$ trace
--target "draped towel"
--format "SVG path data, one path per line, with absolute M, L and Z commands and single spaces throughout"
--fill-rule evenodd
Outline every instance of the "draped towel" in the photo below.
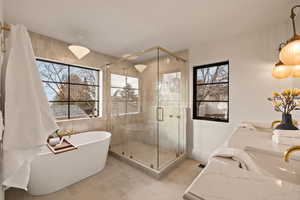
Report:
M 26 189 L 28 184 L 30 169 L 30 164 L 34 157 L 37 153 L 40 146 L 45 144 L 48 136 L 58 129 L 53 115 L 50 109 L 47 98 L 45 94 L 39 72 L 36 63 L 31 41 L 26 27 L 19 25 L 12 25 L 8 40 L 10 45 L 6 63 L 5 86 L 5 109 L 4 116 L 5 124 L 3 140 L 3 151 L 1 156 L 2 168 L 0 184 L 10 187 L 16 187 Z
M 248 153 L 243 150 L 239 149 L 225 147 L 221 147 L 217 149 L 210 155 L 209 161 L 213 159 L 214 158 L 223 158 L 232 160 L 236 162 L 240 168 L 250 171 L 253 171 L 259 174 L 261 174 L 261 172 L 256 165 L 253 160 Z

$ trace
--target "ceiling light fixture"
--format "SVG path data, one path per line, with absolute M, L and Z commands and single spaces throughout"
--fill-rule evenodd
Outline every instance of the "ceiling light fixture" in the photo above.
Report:
M 167 57 L 166 62 L 168 64 L 170 64 L 171 60 L 169 57 Z
M 134 60 L 138 58 L 139 57 L 134 55 L 128 54 L 126 54 L 121 57 L 127 60 Z
M 299 7 L 300 7 L 300 5 L 295 5 L 297 6 L 292 7 L 291 11 L 291 15 L 290 17 L 292 21 L 293 31 L 293 37 L 285 43 L 283 47 L 280 52 L 279 57 L 280 61 L 286 65 L 300 65 L 300 37 L 298 34 L 297 36 L 295 21 L 296 16 L 295 9 Z
M 291 73 L 293 74 L 291 74 L 293 78 L 300 78 L 300 65 L 295 65 L 297 66 L 292 66 L 292 72 Z
M 68 47 L 69 49 L 79 60 L 86 56 L 86 55 L 90 53 L 90 50 L 87 48 L 83 46 L 77 45 L 69 45 Z
M 282 79 L 287 78 L 292 74 L 292 70 L 291 66 L 287 66 L 285 65 L 280 61 L 276 64 L 275 65 L 272 70 L 272 77 L 278 79 Z
M 142 64 L 138 64 L 134 66 L 137 70 L 141 73 L 145 70 L 147 66 Z
M 277 79 L 281 79 L 288 78 L 292 73 L 292 66 L 285 65 L 285 64 L 281 62 L 283 61 L 280 61 L 276 63 L 272 70 L 272 77 Z M 282 49 L 283 48 L 281 47 L 285 45 L 285 43 L 281 43 L 279 46 L 278 52 L 279 51 L 280 53 Z

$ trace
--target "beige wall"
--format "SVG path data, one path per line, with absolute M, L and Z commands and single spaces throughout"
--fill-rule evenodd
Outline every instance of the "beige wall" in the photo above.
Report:
M 3 23 L 3 0 L 0 0 L 0 19 Z M 0 185 L 0 200 L 4 200 L 4 191 L 2 187 L 2 185 Z M 2 66 L 2 55 L 0 58 L 0 64 L 1 62 L 0 66 Z M 1 80 L 0 78 L 0 82 L 1 84 Z M 1 89 L 1 85 L 0 83 L 0 87 Z M 2 148 L 1 146 L 0 144 L 0 148 Z M 1 135 L 0 138 L 2 138 Z M 1 72 L 1 67 L 0 70 Z
M 80 60 L 79 60 L 69 51 L 68 46 L 69 44 L 65 42 L 58 40 L 42 35 L 36 33 L 30 32 L 30 34 L 34 51 L 36 56 L 38 57 L 56 60 L 59 61 L 70 64 L 82 65 L 83 66 L 98 68 L 108 63 L 112 62 L 117 58 L 112 56 L 111 56 L 100 53 L 92 50 L 87 56 Z
M 59 61 L 64 63 L 80 65 L 88 67 L 99 68 L 105 64 L 113 62 L 117 58 L 110 56 L 93 51 L 91 51 L 87 56 L 80 60 L 79 60 L 69 51 L 67 43 L 48 37 L 41 35 L 36 33 L 30 32 L 30 36 L 32 41 L 33 48 L 36 56 L 42 58 Z M 102 118 L 84 119 L 79 119 L 60 121 L 58 123 L 61 128 L 71 129 L 73 128 L 77 132 L 81 132 L 89 130 L 106 130 L 107 123 L 104 117 Z M 106 83 L 106 79 L 104 79 L 103 82 L 104 86 Z

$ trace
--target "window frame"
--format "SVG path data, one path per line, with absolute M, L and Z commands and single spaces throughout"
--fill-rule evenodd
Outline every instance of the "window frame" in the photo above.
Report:
M 196 120 L 202 120 L 220 122 L 229 123 L 229 110 L 230 102 L 229 97 L 230 79 L 230 64 L 229 60 L 225 61 L 219 62 L 214 63 L 196 66 L 193 67 L 193 119 Z M 228 76 L 227 81 L 218 82 L 214 83 L 208 83 L 198 84 L 197 81 L 197 73 L 199 69 L 209 68 L 214 67 L 222 66 L 223 65 L 227 65 L 228 67 Z M 224 84 L 228 85 L 227 93 L 228 95 L 228 99 L 226 100 L 197 100 L 197 86 L 202 85 L 217 85 L 220 84 Z M 198 116 L 197 111 L 197 104 L 201 102 L 209 102 L 207 103 L 214 102 L 223 102 L 227 103 L 227 118 L 225 119 L 209 117 Z
M 53 103 L 58 102 L 63 103 L 67 103 L 68 113 L 66 118 L 58 118 L 54 116 L 57 121 L 73 120 L 82 119 L 87 119 L 91 117 L 72 117 L 70 110 L 71 104 L 71 103 L 75 103 L 77 102 L 82 103 L 89 102 L 93 102 L 97 103 L 97 111 L 95 116 L 93 117 L 102 117 L 102 111 L 100 111 L 100 101 L 101 103 L 100 98 L 103 94 L 100 94 L 101 90 L 100 80 L 103 78 L 99 76 L 102 75 L 102 74 L 100 69 L 85 67 L 77 65 L 65 63 L 42 58 L 36 58 L 36 61 L 43 62 L 60 65 L 67 67 L 68 75 L 68 81 L 64 82 L 54 81 L 46 81 L 41 79 L 42 83 L 47 83 L 62 84 L 67 85 L 68 89 L 68 100 L 66 101 L 51 101 L 47 98 L 49 103 Z M 99 83 L 94 85 L 92 84 L 72 83 L 70 81 L 70 72 L 72 67 L 75 68 L 79 68 L 87 70 L 96 71 L 97 73 L 97 81 L 95 82 Z M 72 85 L 83 86 L 95 87 L 96 89 L 96 99 L 94 100 L 80 101 L 71 101 L 70 97 L 71 87 Z
M 138 112 L 128 112 L 128 105 L 127 107 L 128 102 L 136 102 L 134 101 L 128 101 L 128 99 L 127 97 L 124 103 L 125 103 L 125 109 L 126 109 L 124 113 L 119 113 L 120 116 L 128 115 L 139 114 L 141 112 L 140 108 L 140 104 L 141 100 L 140 97 L 141 93 L 140 84 L 140 79 L 138 77 L 116 73 L 111 72 L 110 75 L 110 98 L 112 99 L 111 89 L 113 88 L 116 89 L 125 89 L 122 87 L 113 87 L 112 84 L 112 75 L 124 76 L 125 78 L 125 84 L 127 84 L 127 77 L 130 77 L 138 79 L 138 86 L 137 90 L 136 88 L 127 89 L 129 90 L 133 90 L 138 91 L 139 96 L 139 100 L 137 101 L 138 105 Z M 120 101 L 112 101 L 111 99 L 111 102 L 122 102 Z

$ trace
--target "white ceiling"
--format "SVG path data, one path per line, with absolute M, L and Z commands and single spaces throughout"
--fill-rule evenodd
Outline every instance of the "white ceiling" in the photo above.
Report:
M 5 12 L 5 19 L 6 23 L 21 24 L 27 26 L 29 30 L 71 43 L 80 42 L 90 48 L 110 55 L 119 56 L 154 46 L 159 45 L 174 51 L 185 49 L 195 43 L 202 43 L 217 39 L 223 38 L 243 32 L 247 32 L 268 25 L 276 24 L 288 20 L 290 7 L 293 0 L 182 0 L 5 0 L 4 4 Z

